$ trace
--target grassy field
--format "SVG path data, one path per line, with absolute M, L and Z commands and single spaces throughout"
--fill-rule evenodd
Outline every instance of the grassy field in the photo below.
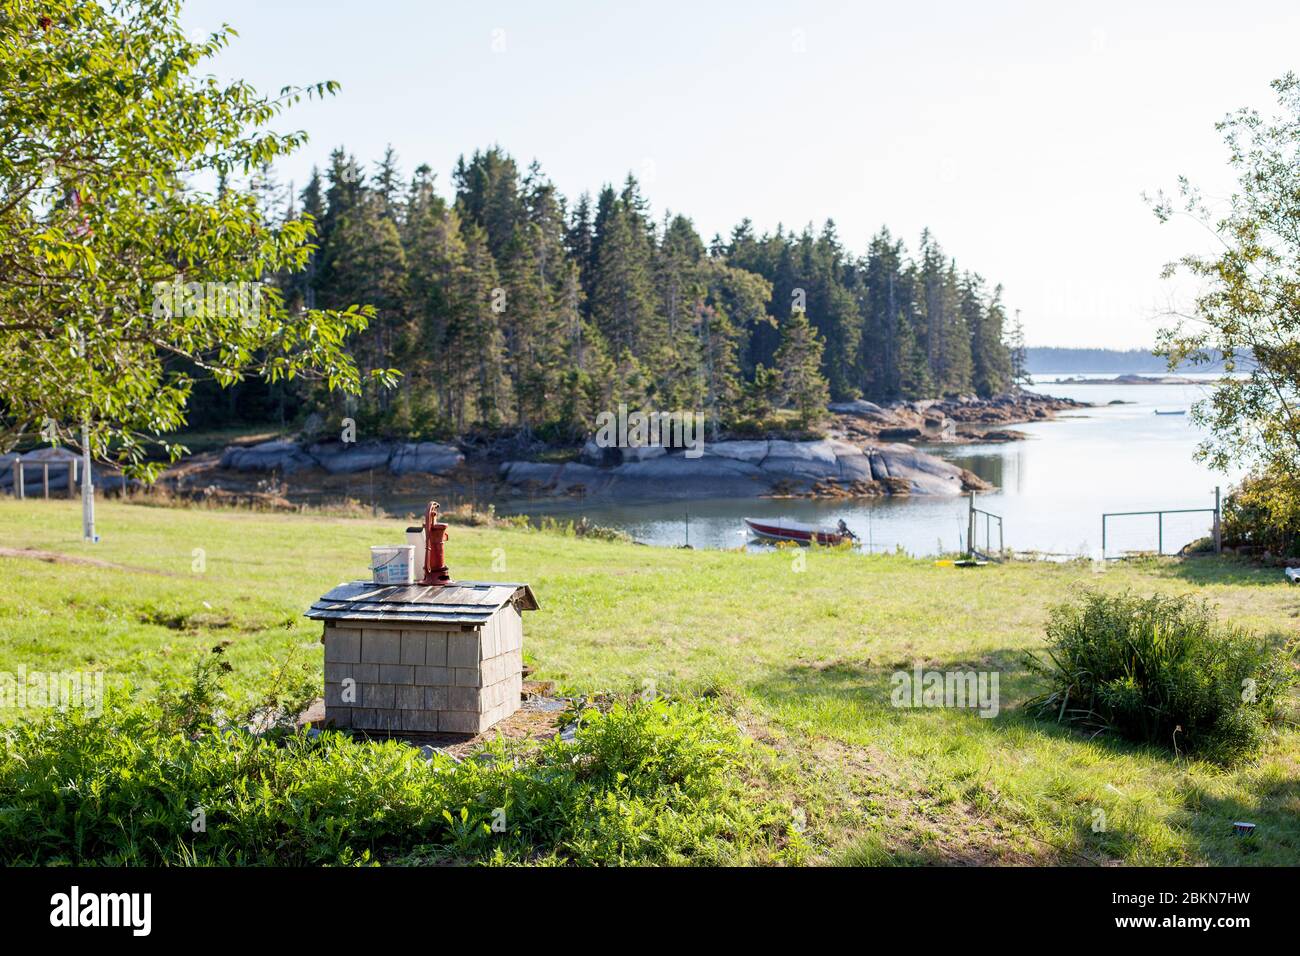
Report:
M 458 578 L 530 582 L 543 609 L 526 617 L 525 657 L 538 674 L 574 691 L 716 692 L 731 698 L 745 728 L 797 771 L 801 825 L 821 861 L 864 864 L 971 863 L 1300 864 L 1300 731 L 1288 727 L 1255 762 L 1227 769 L 1154 750 L 1080 735 L 1027 717 L 1017 705 L 1042 689 L 1023 664 L 1024 652 L 1041 649 L 1047 608 L 1083 587 L 1204 594 L 1219 605 L 1223 618 L 1283 640 L 1296 634 L 1300 599 L 1276 571 L 1227 562 L 1162 560 L 1122 565 L 1016 563 L 965 571 L 898 556 L 869 556 L 831 551 L 749 553 L 667 550 L 510 529 L 453 527 L 448 560 Z M 111 684 L 131 684 L 147 694 L 164 677 L 187 671 L 210 646 L 226 640 L 237 688 L 251 694 L 292 654 L 320 663 L 317 626 L 300 616 L 310 602 L 338 582 L 365 577 L 369 544 L 400 542 L 404 522 L 101 505 L 99 545 L 82 545 L 76 502 L 0 501 L 0 549 L 37 549 L 75 561 L 0 556 L 0 671 L 104 669 Z M 928 668 L 1000 672 L 1001 710 L 992 720 L 968 710 L 891 707 L 891 674 L 919 663 Z M 1253 841 L 1233 837 L 1232 822 L 1244 819 L 1259 825 Z

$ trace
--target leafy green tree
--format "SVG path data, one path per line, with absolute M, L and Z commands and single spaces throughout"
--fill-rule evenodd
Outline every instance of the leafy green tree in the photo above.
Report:
M 265 125 L 304 97 L 332 93 L 334 84 L 288 89 L 269 99 L 241 81 L 223 85 L 197 71 L 230 40 L 228 28 L 192 42 L 180 26 L 178 0 L 101 4 L 72 0 L 0 0 L 0 122 L 6 145 L 0 156 L 0 413 L 7 447 L 24 433 L 50 426 L 69 439 L 83 426 L 90 450 L 149 477 L 160 467 L 145 458 L 149 444 L 185 425 L 187 403 L 197 375 L 208 375 L 224 386 L 254 375 L 273 381 L 318 375 L 330 387 L 356 393 L 362 381 L 347 348 L 347 336 L 364 328 L 372 311 L 365 307 L 289 312 L 281 290 L 270 283 L 234 307 L 223 294 L 207 294 L 216 285 L 265 283 L 278 273 L 304 267 L 314 226 L 307 218 L 268 223 L 253 193 L 229 187 L 231 176 L 247 176 L 302 144 L 303 135 L 268 132 Z M 218 183 L 214 191 L 184 183 Z M 182 449 L 163 443 L 174 458 Z
M 1174 369 L 1182 362 L 1222 361 L 1225 375 L 1217 379 L 1208 398 L 1194 405 L 1192 418 L 1209 429 L 1199 454 L 1219 471 L 1244 462 L 1263 472 L 1294 476 L 1300 464 L 1300 78 L 1289 72 L 1271 84 L 1282 112 L 1268 120 L 1252 109 L 1240 109 L 1217 124 L 1230 151 L 1230 163 L 1238 176 L 1238 188 L 1223 213 L 1214 213 L 1187 179 L 1180 180 L 1179 197 L 1158 196 L 1154 211 L 1163 222 L 1179 214 L 1195 219 L 1216 234 L 1221 246 L 1214 255 L 1190 254 L 1167 267 L 1167 276 L 1182 271 L 1196 278 L 1201 288 L 1190 311 L 1174 315 L 1172 325 L 1161 332 L 1160 347 Z

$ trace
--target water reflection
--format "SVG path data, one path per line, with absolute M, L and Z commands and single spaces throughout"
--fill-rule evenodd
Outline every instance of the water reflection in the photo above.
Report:
M 1215 485 L 1229 485 L 1231 477 L 1214 473 L 1193 458 L 1200 437 L 1187 416 L 1157 416 L 1153 410 L 1185 409 L 1204 394 L 1203 385 L 1038 385 L 1040 391 L 1097 403 L 1096 407 L 1065 415 L 1055 421 L 1013 426 L 1029 436 L 1023 441 L 994 445 L 948 445 L 927 447 L 997 486 L 997 491 L 979 497 L 980 507 L 1004 517 L 1006 545 L 1017 550 L 1086 555 L 1099 550 L 1102 512 L 1212 506 Z M 956 549 L 964 544 L 968 504 L 964 499 L 916 497 L 835 501 L 728 499 L 689 502 L 617 504 L 573 501 L 499 501 L 502 513 L 551 514 L 625 528 L 639 540 L 658 545 L 727 548 L 747 546 L 742 517 L 784 517 L 831 526 L 842 517 L 867 546 L 876 551 L 900 548 L 918 555 Z M 1114 520 L 1108 528 L 1108 549 L 1154 549 L 1158 535 L 1154 518 Z M 1166 547 L 1176 547 L 1206 533 L 1211 522 L 1209 514 L 1167 517 L 1164 532 Z

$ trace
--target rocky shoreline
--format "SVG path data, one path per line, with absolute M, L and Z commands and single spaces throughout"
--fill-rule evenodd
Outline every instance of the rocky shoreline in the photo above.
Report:
M 709 442 L 697 458 L 661 447 L 602 449 L 589 442 L 580 461 L 557 463 L 506 460 L 499 467 L 502 482 L 522 492 L 613 499 L 662 499 L 779 496 L 824 497 L 861 497 L 897 494 L 956 495 L 969 490 L 987 490 L 990 486 L 969 471 L 903 443 L 856 445 L 836 438 L 810 441 L 752 440 Z M 614 451 L 617 463 L 607 464 L 607 452 Z
M 455 446 L 438 443 L 302 444 L 283 440 L 230 448 L 204 462 L 191 462 L 171 474 L 172 486 L 245 492 L 274 483 L 277 496 L 318 495 L 346 488 L 357 494 L 357 477 L 383 495 L 462 490 L 470 485 L 494 487 L 499 498 L 514 495 L 575 497 L 602 500 L 637 500 L 777 496 L 822 497 L 862 497 L 892 495 L 953 495 L 991 487 L 972 473 L 938 457 L 902 443 L 856 443 L 830 438 L 806 441 L 772 439 L 707 442 L 698 457 L 661 447 L 601 448 L 590 441 L 575 460 L 553 461 L 467 456 Z
M 888 403 L 883 405 L 862 400 L 830 404 L 829 409 L 836 417 L 836 430 L 842 438 L 861 441 L 923 441 L 929 443 L 995 443 L 1022 439 L 1024 434 L 1003 426 L 1054 419 L 1058 412 L 1090 407 L 1089 403 L 1024 391 L 983 399 L 965 397 L 954 399 Z
M 1087 406 L 1083 403 L 1024 392 L 987 400 L 970 399 L 878 404 L 862 401 L 832 404 L 834 422 L 825 438 L 810 440 L 776 438 L 706 441 L 698 455 L 661 447 L 600 448 L 591 440 L 578 452 L 502 439 L 493 442 L 299 441 L 284 439 L 237 445 L 182 461 L 164 473 L 163 487 L 177 494 L 217 499 L 248 494 L 275 500 L 417 497 L 423 495 L 466 496 L 477 500 L 523 496 L 574 497 L 608 501 L 743 497 L 853 498 L 893 495 L 954 495 L 992 487 L 972 473 L 906 442 L 990 442 L 1014 440 L 1022 435 L 1004 425 L 1050 419 L 1059 411 Z

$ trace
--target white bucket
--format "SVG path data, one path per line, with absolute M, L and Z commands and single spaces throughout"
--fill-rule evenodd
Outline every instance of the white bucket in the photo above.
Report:
M 392 585 L 412 584 L 414 577 L 414 548 L 408 544 L 398 546 L 374 546 L 370 547 L 371 555 L 372 580 L 374 584 Z

